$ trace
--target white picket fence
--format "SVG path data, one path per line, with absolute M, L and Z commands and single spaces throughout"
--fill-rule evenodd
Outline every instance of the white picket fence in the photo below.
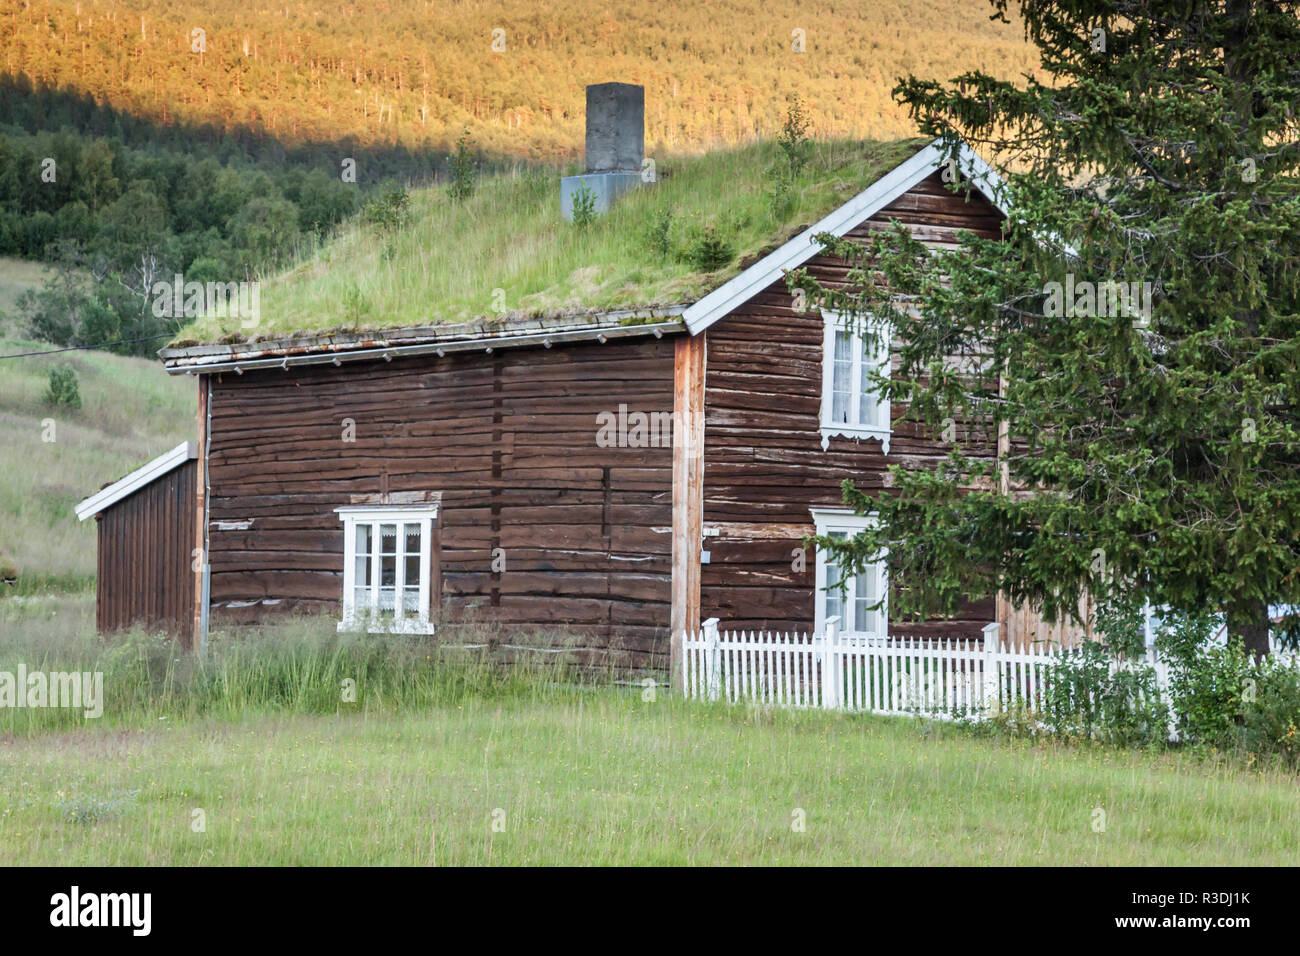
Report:
M 832 619 L 821 635 L 719 632 L 717 619 L 709 619 L 700 633 L 683 636 L 681 677 L 686 697 L 703 700 L 757 703 L 780 707 L 825 708 L 889 715 L 919 715 L 939 718 L 974 717 L 1019 706 L 1040 710 L 1055 666 L 1078 651 L 1040 645 L 1017 649 L 1001 645 L 996 622 L 983 628 L 983 640 L 891 638 L 886 640 L 863 640 L 836 633 L 838 619 Z M 1153 665 L 1161 692 L 1168 686 L 1168 666 L 1153 656 L 1141 663 Z

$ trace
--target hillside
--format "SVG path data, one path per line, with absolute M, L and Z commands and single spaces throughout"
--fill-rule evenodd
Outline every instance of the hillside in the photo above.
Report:
M 787 204 L 775 203 L 771 172 L 780 150 L 768 141 L 659 163 L 659 182 L 631 191 L 584 229 L 561 218 L 559 169 L 532 168 L 485 178 L 467 201 L 452 201 L 445 186 L 414 191 L 404 226 L 377 226 L 354 217 L 340 235 L 285 272 L 262 283 L 258 321 L 246 326 L 243 318 L 202 319 L 183 329 L 174 344 L 276 338 L 295 331 L 351 331 L 569 313 L 673 306 L 694 301 L 791 236 L 832 211 L 920 148 L 925 141 L 915 139 L 884 143 L 841 140 L 810 143 L 807 167 L 794 179 Z
M 685 152 L 770 134 L 779 124 L 788 96 L 797 90 L 807 99 L 817 135 L 893 139 L 915 131 L 888 93 L 900 74 L 946 79 L 977 67 L 1008 77 L 1038 66 L 1019 26 L 990 22 L 990 6 L 947 0 L 893 0 L 851 4 L 786 0 L 714 0 L 650 5 L 623 0 L 561 4 L 548 0 L 385 0 L 324 6 L 299 0 L 260 6 L 232 0 L 17 0 L 0 8 L 1 68 L 44 85 L 87 92 L 157 122 L 207 122 L 265 130 L 289 142 L 356 137 L 361 143 L 394 142 L 437 148 L 449 144 L 465 125 L 489 152 L 534 158 L 572 158 L 582 151 L 584 85 L 614 79 L 646 86 L 648 150 Z
M 80 588 L 92 586 L 95 568 L 95 521 L 78 522 L 71 509 L 77 501 L 186 439 L 195 437 L 196 389 L 192 379 L 170 379 L 155 360 L 117 356 L 101 352 L 77 351 L 45 356 L 0 359 L 0 513 L 0 552 L 18 563 L 20 593 L 45 587 Z M 51 408 L 43 399 L 51 366 L 69 364 L 77 371 L 82 409 Z M 0 338 L 0 356 L 48 348 L 44 343 Z M 52 437 L 47 426 L 53 421 Z

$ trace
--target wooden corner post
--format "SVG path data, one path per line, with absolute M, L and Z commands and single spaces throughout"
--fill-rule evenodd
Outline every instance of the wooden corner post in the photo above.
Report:
M 198 552 L 190 556 L 194 573 L 193 586 L 193 615 L 187 644 L 190 651 L 198 651 L 204 638 L 202 631 L 206 623 L 204 576 L 208 565 L 206 508 L 207 473 L 209 380 L 207 375 L 199 374 L 198 379 L 197 443 L 195 483 L 194 545 Z
M 675 342 L 674 365 L 674 395 L 672 531 L 671 650 L 672 687 L 682 689 L 682 643 L 685 632 L 698 630 L 700 623 L 700 595 L 703 495 L 706 336 L 701 334 L 680 336 Z

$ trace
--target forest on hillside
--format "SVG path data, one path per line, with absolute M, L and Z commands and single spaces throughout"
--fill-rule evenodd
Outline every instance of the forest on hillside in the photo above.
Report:
M 181 122 L 263 130 L 288 143 L 356 138 L 360 143 L 402 143 L 414 150 L 446 150 L 465 126 L 487 152 L 537 159 L 566 159 L 581 155 L 585 84 L 617 80 L 646 86 L 647 150 L 686 152 L 773 134 L 792 92 L 802 93 L 815 120 L 813 134 L 895 138 L 915 131 L 889 93 L 901 74 L 946 79 L 977 67 L 1009 77 L 1038 65 L 1018 26 L 989 21 L 989 7 L 950 0 L 814 0 L 718 0 L 649 4 L 624 0 L 377 0 L 326 5 L 289 0 L 253 5 L 237 0 L 8 0 L 0 10 L 0 69 L 44 87 L 84 92 L 159 125 Z
M 893 0 L 857 4 L 754 0 L 669 4 L 524 2 L 520 0 L 388 0 L 326 8 L 295 0 L 256 10 L 241 0 L 10 0 L 0 7 L 0 255 L 45 261 L 57 269 L 43 289 L 21 300 L 17 327 L 51 343 L 150 354 L 177 323 L 150 314 L 149 286 L 178 272 L 193 281 L 229 282 L 265 276 L 323 240 L 339 222 L 407 186 L 446 177 L 452 144 L 469 142 L 480 170 L 511 163 L 570 161 L 582 156 L 585 84 L 616 79 L 646 86 L 646 153 L 679 154 L 775 136 L 794 96 L 804 102 L 811 135 L 890 139 L 915 133 L 889 92 L 902 74 L 947 78 L 976 67 L 1011 76 L 1034 65 L 1019 27 L 997 23 L 953 0 Z
M 98 346 L 121 341 L 114 351 L 150 355 L 178 323 L 154 316 L 149 309 L 150 284 L 178 273 L 198 283 L 250 280 L 285 263 L 304 248 L 324 240 L 330 230 L 378 195 L 434 179 L 447 166 L 445 154 L 413 152 L 394 145 L 364 146 L 353 141 L 288 145 L 257 131 L 171 123 L 161 127 L 82 95 L 34 87 L 28 78 L 0 75 L 0 255 L 48 262 L 56 271 L 42 289 L 18 300 L 17 328 L 59 346 Z

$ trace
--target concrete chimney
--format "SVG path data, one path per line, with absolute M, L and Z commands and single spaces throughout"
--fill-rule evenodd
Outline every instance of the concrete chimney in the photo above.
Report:
M 644 158 L 644 88 L 639 85 L 612 82 L 588 86 L 586 90 L 586 174 L 562 178 L 562 211 L 565 219 L 572 221 L 575 198 L 584 188 L 590 192 L 596 213 L 605 213 L 619 195 L 642 184 L 641 170 Z

